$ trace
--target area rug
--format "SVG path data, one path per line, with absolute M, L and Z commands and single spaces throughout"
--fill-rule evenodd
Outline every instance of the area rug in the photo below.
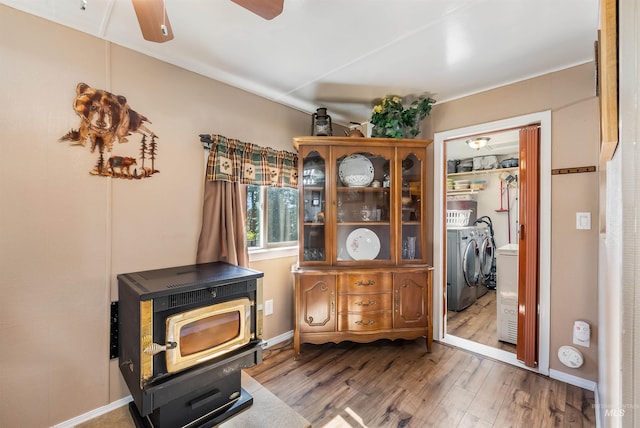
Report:
M 241 386 L 253 397 L 253 405 L 234 417 L 220 424 L 219 428 L 311 428 L 310 423 L 250 376 L 242 372 Z M 127 405 L 78 425 L 77 428 L 136 428 L 130 414 Z

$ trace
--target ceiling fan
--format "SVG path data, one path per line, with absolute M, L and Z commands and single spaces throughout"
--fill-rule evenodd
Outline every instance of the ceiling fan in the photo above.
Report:
M 132 0 L 134 8 L 144 39 L 150 41 L 160 43 L 170 41 L 174 37 L 167 13 L 166 14 L 165 0 Z M 282 13 L 284 0 L 230 0 L 261 17 L 269 21 Z

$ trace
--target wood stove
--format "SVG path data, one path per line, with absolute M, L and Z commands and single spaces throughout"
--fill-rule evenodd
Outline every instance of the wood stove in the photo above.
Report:
M 258 310 L 263 274 L 257 271 L 220 262 L 215 262 L 122 274 L 118 275 L 119 299 L 119 355 L 120 369 L 133 398 L 130 409 L 137 426 L 162 428 L 185 427 L 210 427 L 218 424 L 252 404 L 253 399 L 240 385 L 241 369 L 259 364 L 262 359 L 262 313 Z

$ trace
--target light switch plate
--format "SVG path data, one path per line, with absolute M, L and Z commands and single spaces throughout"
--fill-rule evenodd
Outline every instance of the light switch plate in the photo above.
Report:
M 581 230 L 590 230 L 591 228 L 591 213 L 589 212 L 577 212 L 576 215 L 576 229 Z

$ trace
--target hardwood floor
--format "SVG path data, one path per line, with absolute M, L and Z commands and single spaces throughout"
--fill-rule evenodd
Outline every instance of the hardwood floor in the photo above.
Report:
M 462 338 L 470 340 L 499 349 L 514 353 L 516 352 L 516 346 L 510 343 L 502 342 L 497 339 L 496 290 L 489 290 L 485 295 L 480 297 L 477 301 L 461 312 L 447 311 L 447 333 Z
M 350 343 L 316 345 L 304 344 L 299 359 L 294 359 L 292 342 L 265 351 L 263 363 L 246 371 L 266 388 L 311 422 L 313 428 L 432 427 L 595 427 L 594 396 L 592 392 L 518 368 L 439 343 L 434 343 L 432 353 L 426 353 L 424 338 L 413 341 L 393 341 L 383 340 L 368 344 Z

